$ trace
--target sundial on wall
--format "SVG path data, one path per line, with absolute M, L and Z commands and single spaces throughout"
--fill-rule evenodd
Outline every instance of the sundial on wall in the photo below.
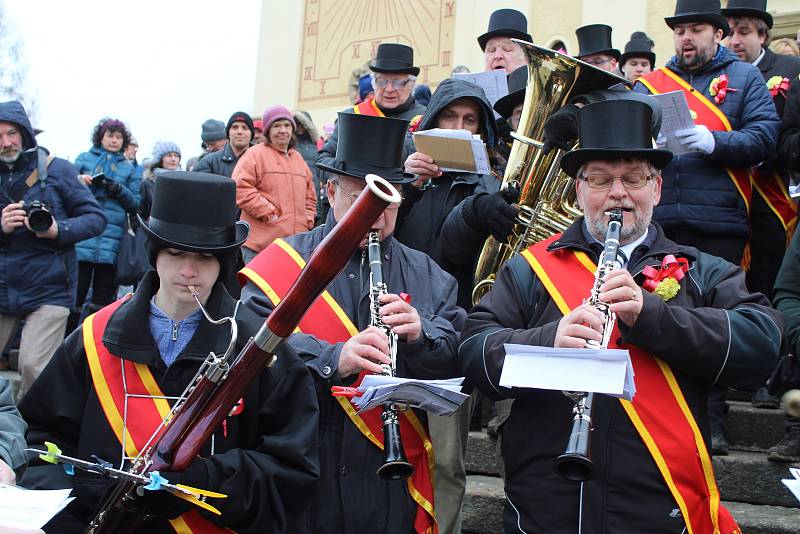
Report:
M 451 75 L 456 0 L 305 0 L 299 92 L 298 102 L 308 108 L 348 105 L 348 82 L 353 70 L 369 61 L 378 45 L 383 42 L 403 43 L 413 47 L 415 63 L 421 69 L 417 83 L 435 84 Z

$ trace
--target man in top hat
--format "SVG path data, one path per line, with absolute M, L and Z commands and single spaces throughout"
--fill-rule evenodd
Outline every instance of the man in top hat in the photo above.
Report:
M 664 19 L 673 30 L 676 54 L 665 66 L 639 79 L 633 90 L 645 93 L 661 93 L 683 90 L 696 126 L 675 132 L 676 138 L 686 152 L 676 156 L 664 170 L 664 202 L 656 208 L 654 216 L 671 239 L 682 244 L 693 246 L 747 268 L 751 255 L 746 249 L 750 233 L 749 214 L 752 208 L 754 194 L 750 168 L 768 160 L 774 152 L 778 134 L 779 120 L 770 94 L 757 67 L 742 61 L 720 42 L 730 31 L 728 21 L 721 15 L 719 0 L 677 0 L 674 16 Z M 724 401 L 725 389 L 717 386 L 710 397 L 710 413 L 714 454 L 728 454 L 723 426 L 726 407 Z
M 578 59 L 609 72 L 617 72 L 617 67 L 620 56 L 620 51 L 614 48 L 611 39 L 612 28 L 604 24 L 592 24 L 578 28 L 575 33 L 578 39 L 579 46 Z
M 527 20 L 524 14 L 514 9 L 499 9 L 491 13 L 487 30 L 477 38 L 479 44 L 484 54 L 484 68 L 485 72 L 501 69 L 505 70 L 507 74 L 526 64 L 525 54 L 519 45 L 510 40 L 513 38 L 532 42 L 532 38 L 527 29 Z
M 751 243 L 752 262 L 748 274 L 748 286 L 751 290 L 761 292 L 769 297 L 787 245 L 787 232 L 790 237 L 796 221 L 796 208 L 786 193 L 792 169 L 800 164 L 800 153 L 791 147 L 785 135 L 778 143 L 776 150 L 766 162 L 753 170 L 756 187 L 752 194 L 751 221 L 752 234 Z M 768 48 L 773 21 L 771 16 L 766 10 L 767 0 L 730 0 L 722 13 L 727 19 L 731 33 L 722 42 L 742 60 L 757 66 L 766 83 L 779 117 L 783 119 L 786 111 L 796 107 L 800 111 L 800 58 L 786 55 L 777 55 Z M 782 130 L 789 126 L 783 123 Z
M 230 117 L 225 128 L 227 142 L 222 149 L 207 155 L 198 162 L 192 170 L 196 172 L 202 172 L 216 174 L 231 178 L 235 167 L 240 158 L 250 146 L 255 134 L 255 129 L 252 118 L 245 112 L 239 111 L 233 113 Z
M 748 288 L 771 297 L 783 261 L 785 274 L 781 285 L 781 298 L 774 300 L 776 304 L 794 301 L 797 297 L 791 285 L 796 280 L 794 268 L 783 258 L 796 223 L 796 205 L 786 194 L 791 174 L 800 168 L 800 133 L 790 134 L 790 130 L 800 131 L 800 58 L 786 55 L 777 55 L 768 48 L 773 20 L 768 12 L 766 0 L 730 0 L 721 13 L 727 18 L 731 31 L 724 43 L 743 60 L 757 66 L 766 82 L 782 124 L 776 151 L 768 161 L 753 169 L 756 188 L 754 192 L 750 217 L 752 233 L 751 243 L 752 261 L 747 276 Z M 775 461 L 800 461 L 800 419 L 788 418 L 784 438 L 769 450 L 768 458 Z M 780 404 L 778 399 L 767 394 L 765 387 L 753 394 L 752 405 L 762 408 L 778 408 Z M 786 384 L 790 387 L 800 387 L 800 384 Z
M 369 68 L 372 73 L 372 86 L 375 94 L 344 112 L 381 117 L 389 117 L 416 122 L 425 110 L 424 106 L 417 104 L 414 97 L 414 85 L 420 69 L 414 65 L 414 51 L 410 46 L 393 43 L 380 43 L 377 48 L 375 59 L 370 63 Z M 337 126 L 320 151 L 315 162 L 319 165 L 330 165 L 335 161 L 339 135 Z
M 185 390 L 210 352 L 223 355 L 231 337 L 229 324 L 211 324 L 198 305 L 200 301 L 211 318 L 234 317 L 238 325 L 237 353 L 257 331 L 264 321 L 229 296 L 221 282 L 233 267 L 236 251 L 248 235 L 247 223 L 237 221 L 234 181 L 212 174 L 172 171 L 158 174 L 149 222 L 140 221 L 147 235 L 147 251 L 152 267 L 133 294 L 106 307 L 91 316 L 65 340 L 19 407 L 28 425 L 28 445 L 44 450 L 45 441 L 53 442 L 67 455 L 90 461 L 96 457 L 118 465 L 123 457 L 135 456 L 159 425 L 168 407 L 162 398 L 173 399 Z M 295 351 L 285 345 L 278 350 L 276 363 L 255 377 L 246 394 L 184 473 L 160 472 L 168 481 L 228 495 L 227 499 L 211 499 L 222 515 L 209 514 L 163 491 L 146 491 L 140 503 L 149 516 L 147 532 L 171 532 L 185 522 L 192 532 L 217 532 L 223 527 L 240 532 L 296 532 L 291 525 L 302 515 L 310 490 L 319 472 L 316 433 L 319 412 L 313 397 L 313 381 Z M 84 532 L 103 496 L 116 482 L 75 468 L 75 476 L 66 476 L 62 465 L 29 465 L 19 484 L 31 488 L 73 488 L 77 498 L 43 528 L 47 532 Z
M 742 260 L 749 233 L 748 213 L 752 198 L 748 168 L 768 159 L 774 150 L 779 123 L 772 99 L 757 68 L 739 60 L 736 55 L 721 44 L 722 38 L 730 32 L 728 22 L 720 13 L 719 0 L 677 0 L 675 16 L 664 19 L 673 30 L 676 54 L 665 66 L 639 79 L 633 90 L 643 93 L 662 93 L 675 90 L 683 90 L 696 123 L 694 127 L 676 132 L 677 139 L 687 152 L 676 156 L 664 170 L 664 202 L 655 210 L 655 219 L 661 223 L 669 237 L 679 243 L 695 246 L 738 265 Z
M 319 430 L 321 475 L 319 485 L 307 498 L 311 503 L 307 533 L 420 533 L 434 531 L 434 508 L 429 437 L 426 430 L 424 411 L 408 410 L 400 417 L 401 434 L 406 456 L 415 469 L 410 479 L 390 481 L 381 480 L 375 472 L 384 463 L 383 442 L 379 408 L 357 416 L 349 400 L 331 395 L 331 385 L 356 385 L 364 374 L 381 374 L 381 364 L 389 364 L 387 334 L 370 323 L 370 265 L 364 249 L 355 252 L 341 273 L 329 284 L 325 298 L 318 299 L 289 342 L 305 360 L 316 381 L 321 417 Z M 382 252 L 382 270 L 388 293 L 380 298 L 380 318 L 397 336 L 397 376 L 427 379 L 457 376 L 457 339 L 465 314 L 456 304 L 457 282 L 425 254 L 402 245 L 393 237 L 399 204 L 392 204 L 373 222 L 372 229 L 379 233 Z M 331 175 L 326 188 L 331 207 L 326 223 L 307 232 L 274 242 L 240 272 L 246 284 L 242 291 L 245 305 L 263 317 L 269 314 L 282 294 L 273 288 L 289 287 L 301 265 L 345 214 L 365 186 L 364 176 L 372 172 L 399 186 L 415 178 L 402 171 L 402 152 L 408 121 L 339 112 L 339 143 L 336 158 L 329 164 L 317 164 Z
M 644 32 L 635 32 L 631 35 L 631 39 L 626 45 L 623 53 L 619 59 L 619 64 L 620 70 L 625 78 L 630 82 L 635 82 L 640 77 L 652 71 L 655 65 L 656 58 L 655 54 L 652 50 L 653 43 Z
M 505 532 L 661 532 L 739 532 L 734 521 L 719 503 L 708 450 L 708 428 L 705 416 L 705 394 L 712 382 L 750 389 L 758 387 L 778 355 L 782 321 L 764 296 L 747 292 L 742 269 L 721 259 L 670 241 L 651 217 L 662 191 L 662 170 L 673 157 L 669 151 L 652 148 L 649 105 L 625 100 L 594 103 L 579 110 L 580 148 L 564 155 L 560 168 L 576 180 L 577 200 L 584 213 L 564 233 L 538 243 L 512 259 L 500 270 L 493 288 L 469 314 L 458 354 L 466 376 L 491 398 L 516 398 L 503 432 L 507 504 L 504 517 Z M 619 239 L 621 268 L 615 268 L 602 279 L 597 296 L 617 316 L 609 347 L 630 350 L 636 389 L 632 403 L 595 393 L 591 415 L 592 435 L 587 453 L 595 468 L 594 478 L 582 483 L 559 477 L 552 462 L 565 452 L 573 419 L 573 402 L 559 391 L 502 387 L 499 382 L 505 358 L 504 343 L 577 349 L 600 339 L 607 319 L 587 301 L 595 280 L 595 264 L 606 240 L 609 209 L 623 209 L 623 221 Z

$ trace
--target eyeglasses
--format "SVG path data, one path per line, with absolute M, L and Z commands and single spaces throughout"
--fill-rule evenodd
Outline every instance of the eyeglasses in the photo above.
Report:
M 398 91 L 406 87 L 412 81 L 416 80 L 416 76 L 410 76 L 406 79 L 394 79 L 390 80 L 385 78 L 379 77 L 375 77 L 373 80 L 373 87 L 376 89 L 384 89 L 390 84 L 394 89 L 394 90 Z
M 619 176 L 603 173 L 594 173 L 579 176 L 580 179 L 586 182 L 589 188 L 596 189 L 610 189 L 614 179 L 619 179 L 626 189 L 639 189 L 645 187 L 650 180 L 656 176 L 642 172 L 629 172 Z

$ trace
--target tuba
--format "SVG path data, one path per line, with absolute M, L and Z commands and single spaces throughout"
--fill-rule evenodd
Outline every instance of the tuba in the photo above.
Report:
M 513 185 L 520 190 L 519 211 L 511 236 L 503 244 L 492 237 L 487 239 L 477 260 L 472 297 L 474 305 L 491 289 L 498 271 L 507 260 L 532 244 L 565 230 L 582 212 L 577 206 L 574 181 L 560 170 L 559 165 L 563 150 L 554 150 L 545 155 L 542 141 L 545 121 L 575 96 L 621 83 L 627 83 L 624 79 L 566 55 L 527 42 L 514 39 L 527 55 L 528 79 L 520 124 L 512 135 L 515 139 L 504 175 L 501 190 Z

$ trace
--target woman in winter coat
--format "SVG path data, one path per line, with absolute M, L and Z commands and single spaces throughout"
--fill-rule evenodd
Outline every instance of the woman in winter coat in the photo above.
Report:
M 238 207 L 242 210 L 240 219 L 247 222 L 251 228 L 250 235 L 241 250 L 246 263 L 275 239 L 306 231 L 313 227 L 316 213 L 316 194 L 311 172 L 302 155 L 294 148 L 296 125 L 292 112 L 282 106 L 272 106 L 265 111 L 263 118 L 264 142 L 249 149 L 240 159 L 233 173 L 237 188 L 236 194 Z
M 163 170 L 180 170 L 181 156 L 181 152 L 179 147 L 176 143 L 169 141 L 157 141 L 152 152 L 150 164 L 146 166 L 142 176 L 140 191 L 141 200 L 139 212 L 143 220 L 147 221 L 150 215 L 153 197 L 153 188 L 156 175 Z
M 81 309 L 91 284 L 92 289 L 91 312 L 115 301 L 117 287 L 114 280 L 115 267 L 119 245 L 126 228 L 127 213 L 135 213 L 139 207 L 139 179 L 135 175 L 135 169 L 124 153 L 131 139 L 130 131 L 120 119 L 104 118 L 95 127 L 92 134 L 92 147 L 86 152 L 80 154 L 74 163 L 79 173 L 78 178 L 89 188 L 102 208 L 108 223 L 101 235 L 78 243 L 76 247 L 79 266 L 76 309 Z

